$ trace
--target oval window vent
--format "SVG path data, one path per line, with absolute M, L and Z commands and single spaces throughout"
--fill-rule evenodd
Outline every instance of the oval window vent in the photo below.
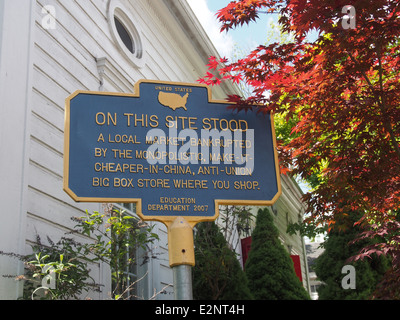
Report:
M 119 50 L 123 52 L 126 57 L 137 66 L 140 67 L 143 65 L 143 50 L 142 43 L 139 30 L 138 30 L 137 26 L 133 23 L 134 19 L 131 12 L 124 8 L 120 1 L 115 0 L 110 2 L 110 5 L 108 15 L 111 32 Z

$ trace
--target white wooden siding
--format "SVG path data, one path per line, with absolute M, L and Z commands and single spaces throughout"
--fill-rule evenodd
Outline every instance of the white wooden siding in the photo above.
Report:
M 204 61 L 197 54 L 178 24 L 171 16 L 163 1 L 153 0 L 120 1 L 121 5 L 135 18 L 134 24 L 142 31 L 141 36 L 144 64 L 142 68 L 138 68 L 130 62 L 113 40 L 108 19 L 108 0 L 77 0 L 73 1 L 37 0 L 34 11 L 35 19 L 32 76 L 32 111 L 30 116 L 31 128 L 30 134 L 27 205 L 26 238 L 27 247 L 33 243 L 38 233 L 45 243 L 47 235 L 54 241 L 58 241 L 61 236 L 72 229 L 74 224 L 69 218 L 82 215 L 85 209 L 92 211 L 101 209 L 99 204 L 79 204 L 72 201 L 62 189 L 64 131 L 64 105 L 66 97 L 77 90 L 132 92 L 135 81 L 143 78 L 187 82 L 194 82 L 205 71 Z M 172 274 L 168 261 L 167 233 L 165 226 L 159 223 L 153 223 L 160 238 L 159 242 L 154 244 L 154 258 L 150 259 L 148 282 L 150 296 L 167 286 L 166 291 L 157 298 L 173 299 L 172 282 Z M 56 30 L 44 30 L 41 23 L 43 17 L 42 8 L 46 5 L 53 5 L 56 10 Z M 106 281 L 108 270 L 99 265 L 93 267 L 97 282 Z M 107 298 L 109 294 L 106 289 L 103 294 L 94 298 Z
M 0 184 L 3 203 L 0 250 L 27 253 L 39 234 L 45 244 L 48 235 L 55 243 L 75 226 L 70 217 L 83 215 L 84 211 L 102 211 L 101 205 L 94 203 L 75 203 L 63 190 L 64 109 L 66 98 L 77 90 L 124 92 L 133 92 L 133 86 L 139 79 L 147 79 L 193 83 L 206 72 L 206 55 L 216 55 L 214 49 L 184 0 L 58 0 L 18 0 L 0 0 L 0 26 L 6 24 L 8 28 L 0 28 L 0 92 L 4 105 L 1 110 L 0 129 L 0 140 L 3 153 L 0 158 L 3 178 L 10 179 Z M 149 273 L 143 282 L 148 284 L 146 291 L 150 296 L 166 287 L 165 292 L 159 295 L 158 299 L 173 299 L 172 274 L 168 261 L 167 231 L 163 224 L 154 222 L 154 229 L 161 239 L 151 247 L 153 254 L 147 266 Z M 110 26 L 108 10 L 110 1 L 118 3 L 133 18 L 133 22 L 140 32 L 143 50 L 143 60 L 140 68 L 131 62 L 114 40 Z M 106 285 L 102 294 L 93 293 L 90 297 L 97 299 L 110 299 L 111 280 L 109 267 L 101 264 L 91 266 L 96 282 Z M 42 27 L 42 8 L 47 5 L 54 6 L 56 13 L 56 28 L 47 30 Z M 0 298 L 15 298 L 20 292 L 16 286 L 0 277 Z M 9 274 L 15 271 L 16 264 L 0 256 L 0 271 Z M 226 96 L 224 87 L 213 88 L 213 99 L 222 99 Z M 22 19 L 15 27 L 13 20 Z M 91 240 L 81 236 L 78 241 Z M 17 273 L 24 267 L 20 263 Z

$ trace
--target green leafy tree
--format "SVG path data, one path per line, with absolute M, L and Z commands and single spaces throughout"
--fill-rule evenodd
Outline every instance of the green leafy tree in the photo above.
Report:
M 258 210 L 256 222 L 256 226 L 253 232 L 251 249 L 245 267 L 246 274 L 249 281 L 249 287 L 255 298 L 261 300 L 302 300 L 309 299 L 309 295 L 304 288 L 295 273 L 293 263 L 288 253 L 278 238 L 279 234 L 273 223 L 273 220 L 267 208 Z
M 358 237 L 360 231 L 358 225 L 354 226 L 354 222 L 360 217 L 355 213 L 344 217 L 332 228 L 327 239 L 324 244 L 325 250 L 316 260 L 315 270 L 318 278 L 325 283 L 319 288 L 318 292 L 320 300 L 362 300 L 371 298 L 375 290 L 377 285 L 382 279 L 390 264 L 387 258 L 383 256 L 372 255 L 370 259 L 360 260 L 350 263 L 348 259 L 357 254 L 361 248 L 367 246 L 372 243 L 370 239 L 354 242 Z M 346 274 L 341 272 L 343 267 L 351 264 L 355 269 L 355 289 L 345 289 L 342 285 L 342 281 Z
M 193 293 L 194 299 L 201 300 L 244 300 L 253 299 L 247 284 L 247 279 L 234 252 L 229 248 L 223 235 L 217 226 L 214 222 L 203 222 L 198 225 L 195 238 L 195 254 L 196 264 L 193 270 Z

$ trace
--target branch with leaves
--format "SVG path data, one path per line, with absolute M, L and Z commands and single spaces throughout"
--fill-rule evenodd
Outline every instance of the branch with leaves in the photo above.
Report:
M 230 96 L 231 108 L 238 111 L 274 112 L 293 124 L 289 138 L 278 141 L 278 149 L 282 173 L 291 173 L 311 182 L 314 187 L 312 191 L 304 195 L 303 199 L 307 205 L 308 221 L 318 227 L 326 225 L 330 228 L 343 216 L 352 212 L 362 212 L 366 222 L 378 219 L 382 228 L 391 220 L 389 212 L 395 212 L 400 206 L 400 7 L 399 1 L 379 0 L 354 0 L 349 2 L 324 0 L 244 0 L 232 2 L 218 12 L 222 32 L 256 21 L 262 11 L 279 13 L 279 23 L 282 30 L 293 35 L 291 43 L 274 43 L 259 46 L 243 58 L 236 61 L 211 57 L 209 66 L 210 72 L 200 82 L 210 85 L 218 84 L 222 81 L 242 82 L 253 91 L 248 97 Z M 346 5 L 352 5 L 356 11 L 356 28 L 345 29 L 342 25 L 342 8 Z M 388 245 L 394 249 L 386 252 L 392 254 L 399 249 L 399 241 L 396 237 Z M 367 230 L 371 224 L 365 223 Z M 313 39 L 309 36 L 313 31 Z

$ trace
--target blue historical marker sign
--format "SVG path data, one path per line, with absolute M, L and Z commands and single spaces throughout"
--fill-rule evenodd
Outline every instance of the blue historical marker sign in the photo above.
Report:
M 180 215 L 191 222 L 214 220 L 218 215 L 218 205 L 270 205 L 275 202 L 281 191 L 272 115 L 253 112 L 237 112 L 229 110 L 226 101 L 212 101 L 210 88 L 202 85 L 141 80 L 135 86 L 135 94 L 122 94 L 78 91 L 66 99 L 64 174 L 64 190 L 77 202 L 131 202 L 137 205 L 137 212 L 142 219 L 170 222 Z

